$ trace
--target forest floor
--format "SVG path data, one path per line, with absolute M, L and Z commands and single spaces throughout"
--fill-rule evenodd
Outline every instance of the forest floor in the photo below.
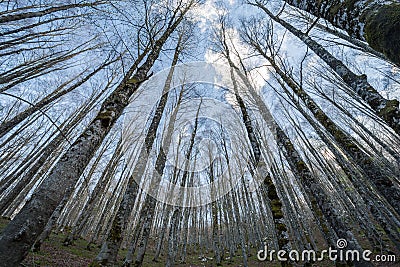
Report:
M 24 261 L 21 266 L 32 267 L 38 266 L 55 267 L 87 267 L 100 251 L 100 246 L 92 246 L 90 250 L 87 249 L 88 240 L 80 239 L 76 240 L 72 246 L 64 246 L 62 243 L 66 236 L 67 235 L 59 233 L 57 234 L 54 233 L 42 244 L 40 252 L 30 252 L 28 256 Z M 207 254 L 197 253 L 187 253 L 187 264 L 178 264 L 175 266 L 207 267 L 216 266 L 212 259 L 213 257 L 212 253 Z M 143 266 L 146 267 L 160 267 L 165 266 L 165 255 L 161 255 L 159 261 L 157 262 L 152 261 L 154 255 L 154 251 L 151 247 L 145 255 Z M 249 257 L 248 265 L 256 267 L 266 266 L 266 263 L 258 262 L 255 250 L 254 252 L 250 252 Z M 243 266 L 241 256 L 237 256 L 231 261 L 225 260 L 221 266 L 229 266 L 236 267 Z M 8 219 L 0 218 L 0 231 L 7 225 Z M 121 263 L 127 250 L 121 250 L 119 256 Z M 273 267 L 280 265 L 271 263 L 267 265 Z
M 83 239 L 76 240 L 72 246 L 64 246 L 63 242 L 66 237 L 65 233 L 54 233 L 42 244 L 40 252 L 30 252 L 27 257 L 21 265 L 21 267 L 35 267 L 39 266 L 54 267 L 87 267 L 97 255 L 100 249 L 100 245 L 92 245 L 89 251 L 87 247 L 88 241 Z M 185 266 L 192 267 L 212 267 L 216 265 L 213 259 L 213 253 L 195 252 L 188 252 L 187 259 L 185 264 L 175 264 L 179 267 Z M 150 242 L 150 247 L 146 252 L 143 264 L 144 267 L 161 267 L 165 266 L 166 254 L 161 254 L 158 262 L 152 261 L 154 254 L 154 242 Z M 262 267 L 260 266 L 277 267 L 281 265 L 276 262 L 260 262 L 257 258 L 257 250 L 253 248 L 248 255 L 248 267 Z M 237 267 L 243 266 L 241 255 L 236 257 L 230 260 L 227 258 L 222 262 L 222 266 Z M 315 267 L 334 267 L 334 262 L 320 262 L 311 266 Z M 0 233 L 7 224 L 9 220 L 0 217 Z M 121 265 L 126 253 L 126 249 L 122 249 L 119 254 L 119 258 Z M 379 267 L 400 266 L 394 263 L 388 264 L 374 265 Z

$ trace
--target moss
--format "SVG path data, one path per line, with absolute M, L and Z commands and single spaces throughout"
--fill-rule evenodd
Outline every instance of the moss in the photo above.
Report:
M 301 173 L 306 170 L 307 166 L 306 166 L 305 162 L 300 160 L 300 161 L 297 162 L 297 168 L 300 173 Z
M 279 223 L 277 224 L 276 225 L 277 230 L 281 231 L 282 232 L 287 231 L 287 226 L 286 228 L 285 224 Z
M 348 0 L 344 2 L 344 4 L 346 7 L 346 9 L 351 10 L 355 7 L 355 4 L 360 0 Z
M 391 100 L 387 101 L 386 106 L 380 110 L 378 115 L 385 119 L 385 120 L 393 118 L 394 114 L 399 110 L 399 101 L 395 99 L 393 100 Z
M 132 78 L 127 81 L 128 84 L 134 84 L 139 82 L 139 80 L 135 77 Z
M 394 3 L 393 4 L 381 7 L 378 11 L 367 17 L 365 23 L 365 37 L 370 46 L 376 50 L 384 54 L 396 64 L 400 65 L 400 4 Z
M 280 200 L 278 199 L 274 199 L 271 201 L 271 205 L 277 208 L 278 208 L 282 207 L 282 204 Z
M 279 219 L 283 218 L 283 214 L 281 209 L 276 208 L 275 210 L 273 206 L 272 210 L 274 219 Z
M 97 119 L 100 119 L 102 126 L 105 128 L 109 127 L 110 123 L 112 119 L 112 111 L 105 111 L 103 112 L 99 114 L 98 113 Z
M 112 240 L 117 241 L 121 240 L 121 228 L 117 226 L 118 227 L 114 227 L 114 225 L 111 229 L 110 235 Z
M 271 208 L 274 220 L 275 219 L 280 219 L 284 217 L 283 214 L 281 207 L 282 207 L 282 203 L 278 200 L 272 200 L 271 203 Z
M 278 244 L 280 248 L 282 248 L 288 244 L 289 242 L 285 239 L 279 239 Z
M 332 5 L 329 11 L 329 12 L 331 16 L 335 16 L 339 11 L 341 9 L 341 5 L 339 4 L 335 5 Z
M 330 231 L 329 228 L 324 221 L 324 216 L 315 199 L 311 200 L 312 207 L 315 213 L 318 218 L 321 229 L 323 231 L 324 235 L 328 235 Z

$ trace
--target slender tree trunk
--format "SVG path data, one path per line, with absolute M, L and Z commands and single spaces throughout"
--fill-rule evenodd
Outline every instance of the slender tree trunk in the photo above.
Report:
M 326 49 L 308 36 L 285 21 L 274 15 L 272 13 L 266 6 L 257 1 L 255 5 L 261 9 L 272 19 L 284 27 L 301 40 L 323 60 L 328 65 L 334 70 L 353 91 L 365 101 L 367 102 L 376 115 L 386 122 L 396 133 L 400 135 L 400 116 L 399 101 L 395 99 L 391 100 L 388 100 L 381 96 L 377 90 L 368 83 L 366 75 L 357 75 L 354 73 L 341 61 L 332 56 Z M 400 3 L 399 6 L 399 17 L 400 15 Z M 398 34 L 398 35 L 400 39 L 400 34 Z M 399 42 L 398 41 L 400 47 L 400 40 Z
M 335 26 L 346 31 L 351 36 L 369 43 L 369 45 L 377 51 L 383 53 L 395 64 L 400 65 L 400 6 L 399 2 L 394 0 L 386 1 L 350 0 L 331 1 L 327 0 L 317 2 L 310 0 L 285 0 L 288 4 L 306 11 L 319 18 L 323 18 L 331 23 Z
M 0 126 L 0 138 L 6 134 L 21 122 L 36 112 L 41 110 L 42 108 L 58 99 L 68 93 L 74 90 L 86 82 L 96 74 L 103 69 L 115 61 L 116 60 L 103 64 L 88 75 L 73 85 L 61 91 L 57 90 L 54 94 L 49 95 L 25 110 L 11 119 L 1 123 Z M 135 65 L 139 64 L 141 59 L 145 56 L 144 53 L 138 58 Z M 65 86 L 60 86 L 62 87 L 58 89 L 60 89 Z
M 312 113 L 318 122 L 320 122 L 342 148 L 363 170 L 366 175 L 381 194 L 392 206 L 400 214 L 400 192 L 390 178 L 391 173 L 376 165 L 373 159 L 360 149 L 354 138 L 347 134 L 342 130 L 325 114 L 308 94 L 301 88 L 297 85 L 295 81 L 288 76 L 277 64 L 274 58 L 267 55 L 260 45 L 252 41 L 251 42 L 253 47 L 265 58 L 269 61 L 276 72 L 280 77 L 305 104 Z
M 121 142 L 122 138 L 118 142 L 116 149 L 111 159 L 104 170 L 102 175 L 96 185 L 84 206 L 73 228 L 66 238 L 63 242 L 64 245 L 67 246 L 72 244 L 73 240 L 76 240 L 84 225 L 85 219 L 89 216 L 89 212 L 90 207 L 94 204 L 94 201 L 98 195 L 102 194 L 106 186 L 111 178 L 111 174 L 114 173 L 115 168 L 116 168 L 121 157 L 121 153 L 122 147 Z
M 166 267 L 171 267 L 175 265 L 175 260 L 177 252 L 179 241 L 179 233 L 180 235 L 179 227 L 182 221 L 183 214 L 182 213 L 182 209 L 179 205 L 174 211 L 171 220 L 169 236 L 168 243 L 168 255 L 166 263 Z M 185 187 L 187 184 L 187 180 L 189 173 L 189 167 L 190 161 L 195 143 L 195 140 L 198 128 L 199 120 L 199 114 L 202 104 L 201 100 L 196 113 L 195 121 L 191 135 L 188 148 L 185 154 L 185 158 L 186 160 L 183 173 L 180 184 L 181 187 Z M 180 193 L 178 197 L 178 203 L 182 200 L 184 196 Z
M 314 27 L 318 28 L 321 32 L 326 32 L 336 36 L 348 42 L 353 45 L 352 48 L 357 49 L 381 59 L 390 62 L 388 58 L 383 54 L 377 51 L 372 48 L 366 43 L 346 34 L 341 31 L 334 29 L 312 20 L 311 18 L 304 16 L 307 21 L 311 23 L 311 27 L 308 30 L 309 33 L 313 26 Z
M 154 140 L 154 136 L 148 136 L 145 140 L 145 144 L 142 148 L 136 164 L 129 179 L 127 188 L 124 194 L 123 199 L 119 207 L 113 222 L 112 227 L 107 239 L 103 244 L 101 251 L 95 260 L 103 265 L 112 265 L 116 263 L 117 254 L 122 242 L 122 234 L 132 209 L 138 193 L 139 186 L 135 179 L 137 178 L 141 179 L 148 159 L 148 154 L 152 147 Z M 149 56 L 146 62 L 150 60 L 151 65 L 148 66 L 151 67 L 161 51 L 162 46 L 170 35 L 182 21 L 184 16 L 194 3 L 192 0 L 181 12 L 181 14 L 174 21 L 170 21 L 169 26 L 161 38 L 156 41 L 156 46 Z M 156 131 L 156 124 L 153 124 L 149 127 L 153 127 Z M 161 117 L 161 114 L 156 115 Z M 146 70 L 149 71 L 150 67 Z
M 84 119 L 84 118 L 93 107 L 97 101 L 101 96 L 104 92 L 103 92 L 84 106 L 83 106 L 81 111 L 77 114 L 73 120 L 69 122 L 66 126 L 59 130 L 63 131 L 57 135 L 41 152 L 39 159 L 24 173 L 25 169 L 24 169 L 13 175 L 17 177 L 22 176 L 21 180 L 18 181 L 11 191 L 6 197 L 1 200 L 0 213 L 3 213 L 26 185 L 32 180 L 35 175 L 39 174 L 38 172 L 42 166 L 43 166 L 50 156 L 52 154 L 65 142 L 67 137 L 72 129 Z M 7 183 L 1 187 L 4 190 L 12 184 Z M 7 177 L 4 179 L 7 180 Z
M 181 260 L 181 264 L 186 264 L 186 259 L 188 242 L 189 226 L 188 224 L 189 218 L 191 214 L 192 208 L 188 207 L 187 206 L 184 210 L 184 216 L 182 226 L 182 232 L 183 230 L 182 239 L 182 247 Z
M 60 190 L 67 188 L 75 184 L 97 149 L 116 121 L 122 113 L 124 108 L 129 104 L 129 99 L 138 88 L 142 82 L 148 78 L 147 75 L 160 53 L 163 45 L 171 34 L 180 23 L 189 8 L 186 8 L 178 18 L 172 20 L 164 33 L 154 44 L 154 48 L 143 65 L 138 68 L 132 79 L 129 79 L 136 69 L 131 69 L 123 81 L 117 88 L 104 102 L 99 112 L 95 118 L 61 158 L 49 175 L 37 189 L 29 201 L 15 218 L 7 226 L 4 230 L 0 238 L 0 262 L 10 264 L 18 265 L 24 258 L 37 237 L 43 230 L 48 220 L 62 199 L 64 194 L 60 194 Z M 118 241 L 121 237 L 120 235 L 123 225 L 119 224 L 118 231 L 112 233 Z M 132 186 L 128 188 L 128 192 L 134 192 L 135 183 L 128 183 Z M 129 204 L 125 210 L 132 209 Z M 122 201 L 127 205 L 126 201 Z
M 240 96 L 238 91 L 238 87 L 235 76 L 236 72 L 247 87 L 246 88 L 250 91 L 250 95 L 254 98 L 257 105 L 266 123 L 269 124 L 270 129 L 274 132 L 277 125 L 275 122 L 271 127 L 271 118 L 273 121 L 273 118 L 265 104 L 257 94 L 251 85 L 246 76 L 242 74 L 238 68 L 231 59 L 228 46 L 225 39 L 225 31 L 224 34 L 223 45 L 225 48 L 226 57 L 231 68 L 231 79 L 232 79 L 237 101 L 241 110 L 244 124 L 245 124 L 249 139 L 252 146 L 254 157 L 254 169 L 259 169 L 264 178 L 265 177 L 263 185 L 268 193 L 269 201 L 267 202 L 270 206 L 274 220 L 276 234 L 278 239 L 278 244 L 280 249 L 289 251 L 290 243 L 288 237 L 289 237 L 282 207 L 282 203 L 277 192 L 270 175 L 265 168 L 265 163 L 262 158 L 261 154 L 260 145 L 255 135 L 251 120 L 249 116 L 244 102 Z M 282 262 L 282 266 L 292 266 L 287 262 Z
M 92 7 L 103 4 L 106 2 L 104 1 L 98 1 L 96 2 L 77 4 L 62 5 L 48 8 L 40 11 L 32 12 L 27 12 L 16 14 L 1 16 L 0 19 L 0 23 L 7 23 L 20 20 L 37 17 L 41 17 L 52 13 L 66 10 L 75 8 Z
M 220 250 L 221 240 L 219 240 L 219 228 L 218 219 L 217 204 L 217 200 L 211 203 L 211 213 L 212 221 L 211 219 L 212 227 L 212 239 L 213 247 L 215 262 L 217 266 L 221 266 L 221 257 L 224 255 L 221 255 Z M 210 180 L 210 184 L 214 183 L 214 173 L 213 164 L 211 160 L 210 165 L 210 170 L 209 174 Z
M 169 215 L 169 209 L 167 205 L 165 204 L 163 204 L 163 208 L 164 212 L 163 213 L 163 217 L 162 226 L 161 226 L 159 239 L 158 241 L 155 255 L 153 259 L 154 262 L 157 262 L 159 257 L 161 253 L 163 243 L 167 229 L 168 224 L 169 220 L 168 221 Z
M 175 263 L 176 250 L 178 246 L 178 240 L 179 230 L 178 232 L 179 225 L 179 221 L 181 210 L 180 208 L 176 208 L 173 213 L 172 216 L 170 226 L 168 241 L 168 255 L 165 267 L 172 267 L 176 264 Z
M 178 41 L 172 65 L 164 87 L 163 94 L 157 107 L 155 115 L 153 118 L 147 134 L 145 138 L 145 145 L 138 156 L 139 160 L 133 171 L 136 177 L 141 177 L 144 171 L 144 167 L 147 163 L 149 153 L 152 147 L 156 137 L 156 133 L 163 114 L 164 109 L 167 102 L 170 88 L 174 71 L 174 66 L 176 65 L 180 51 L 180 41 Z M 147 196 L 142 212 L 140 213 L 140 217 L 147 218 L 143 221 L 144 225 L 138 225 L 135 227 L 143 227 L 143 233 L 139 243 L 140 245 L 138 256 L 135 262 L 135 266 L 140 266 L 142 262 L 147 244 L 148 238 L 150 233 L 150 229 L 156 203 L 156 200 L 151 196 Z M 166 160 L 166 156 L 164 155 L 164 151 L 161 151 L 157 159 L 155 172 L 153 176 L 159 181 L 163 172 Z M 102 258 L 101 254 L 110 258 L 111 262 L 114 262 L 119 245 L 115 246 L 116 250 L 111 250 L 109 245 L 103 249 L 107 248 L 109 252 L 105 253 L 101 251 L 96 261 L 100 261 L 105 265 L 108 259 Z M 154 185 L 158 184 L 155 180 Z M 118 212 L 116 216 L 120 216 Z

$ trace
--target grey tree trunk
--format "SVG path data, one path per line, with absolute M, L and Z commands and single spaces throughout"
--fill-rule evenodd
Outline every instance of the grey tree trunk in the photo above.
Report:
M 73 186 L 82 173 L 86 166 L 105 137 L 128 103 L 129 97 L 134 93 L 146 76 L 150 66 L 144 65 L 135 76 L 138 76 L 138 82 L 131 84 L 124 83 L 106 100 L 97 116 L 85 130 L 83 134 L 77 139 L 63 156 L 53 169 L 50 174 L 37 189 L 31 198 L 17 216 L 7 226 L 4 230 L 0 238 L 0 262 L 3 264 L 7 262 L 16 265 L 20 263 L 27 254 L 29 249 L 35 240 L 38 234 L 42 232 L 48 220 L 63 197 L 61 190 Z
M 169 214 L 169 209 L 166 204 L 163 204 L 163 219 L 160 231 L 160 236 L 158 241 L 155 255 L 153 259 L 154 262 L 157 262 L 160 255 L 161 254 L 162 246 L 165 236 L 167 230 Z
M 168 219 L 170 211 L 171 206 L 164 204 L 163 207 L 163 212 L 164 216 L 162 224 L 161 233 L 157 246 L 157 249 L 153 261 L 157 262 L 161 252 L 163 242 L 168 225 Z M 167 134 L 164 140 L 164 144 L 166 145 L 166 151 L 168 151 L 170 142 L 171 144 L 172 133 L 174 125 L 179 108 L 180 103 L 182 99 L 184 88 L 182 88 L 177 101 L 177 106 L 174 110 L 174 113 L 171 115 L 169 124 L 167 130 Z M 157 159 L 158 164 L 156 163 L 158 175 L 162 174 L 165 166 L 166 160 L 166 156 L 161 150 Z
M 226 41 L 226 32 L 223 26 L 222 46 L 223 44 L 225 56 L 231 68 L 231 78 L 233 83 L 236 99 L 241 109 L 243 121 L 246 127 L 247 132 L 252 148 L 254 156 L 254 169 L 260 168 L 259 169 L 264 178 L 265 177 L 263 185 L 268 193 L 268 203 L 274 219 L 274 224 L 279 247 L 280 249 L 289 251 L 290 245 L 287 224 L 282 208 L 282 202 L 280 199 L 275 186 L 269 173 L 264 167 L 265 163 L 261 155 L 261 151 L 259 142 L 256 138 L 252 124 L 244 102 L 239 94 L 235 74 L 237 74 L 244 83 L 255 101 L 265 121 L 273 132 L 275 131 L 278 126 L 275 122 L 271 122 L 273 118 L 265 104 L 255 91 L 248 79 L 239 69 L 234 63 L 231 58 L 229 48 Z M 291 264 L 287 262 L 282 262 L 282 266 L 291 266 Z
M 366 175 L 379 191 L 399 214 L 400 212 L 400 192 L 390 178 L 390 173 L 375 164 L 373 159 L 361 150 L 354 138 L 344 132 L 325 114 L 308 94 L 278 66 L 274 58 L 268 55 L 256 41 L 251 36 L 247 34 L 246 38 L 248 38 L 252 46 L 265 58 L 269 61 L 276 72 L 282 79 L 304 103 L 313 114 L 317 121 L 321 123 L 343 149 L 363 170 Z M 272 18 L 286 27 L 292 32 L 296 32 L 296 36 L 302 33 L 295 29 L 284 21 L 272 15 L 270 11 L 264 6 L 260 7 Z M 323 56 L 332 57 L 324 48 L 307 37 L 306 39 L 302 39 L 303 41 L 307 40 L 319 46 L 318 52 L 324 50 Z M 396 125 L 400 126 L 393 116 L 392 120 Z M 342 71 L 345 66 L 339 61 L 339 65 L 344 66 L 340 68 Z M 375 91 L 382 100 L 383 98 Z M 400 115 L 397 111 L 394 113 Z M 368 90 L 366 93 L 368 96 Z
M 175 264 L 176 251 L 178 246 L 179 224 L 179 223 L 181 216 L 181 210 L 180 208 L 176 208 L 172 214 L 169 233 L 168 242 L 168 255 L 165 267 L 173 267 Z
M 388 58 L 383 54 L 373 49 L 366 43 L 344 33 L 343 32 L 336 29 L 333 29 L 320 23 L 317 22 L 319 21 L 314 21 L 308 17 L 304 16 L 306 20 L 312 24 L 308 30 L 309 33 L 313 27 L 315 27 L 322 32 L 326 32 L 336 36 L 348 42 L 353 45 L 352 48 L 357 49 L 381 59 L 390 62 Z
M 180 35 L 175 51 L 171 68 L 168 74 L 166 82 L 163 91 L 163 95 L 157 108 L 156 113 L 153 119 L 146 138 L 146 142 L 148 145 L 153 144 L 156 134 L 168 97 L 174 72 L 174 66 L 177 64 L 181 50 L 181 45 L 182 35 Z M 168 153 L 171 142 L 174 125 L 179 107 L 183 94 L 184 89 L 183 88 L 179 95 L 177 106 L 174 110 L 169 120 L 166 135 L 163 141 L 163 148 L 160 150 L 156 160 L 156 165 L 152 177 L 152 187 L 158 188 L 163 174 L 166 162 L 166 157 L 165 153 Z M 149 195 L 146 197 L 144 206 L 140 216 L 145 218 L 143 225 L 143 232 L 139 244 L 139 250 L 134 265 L 138 267 L 142 265 L 150 233 L 152 223 L 154 218 L 157 201 L 153 196 Z
M 91 78 L 103 69 L 114 62 L 116 61 L 114 60 L 103 64 L 85 77 L 73 85 L 63 90 L 59 91 L 63 86 L 59 88 L 53 93 L 33 105 L 14 117 L 0 124 L 0 138 L 2 137 L 15 127 L 17 125 L 27 118 L 33 114 L 39 111 L 43 113 L 42 108 L 60 98 L 66 94 L 74 90 L 83 84 L 87 82 Z M 145 55 L 145 53 L 143 53 L 136 62 L 139 64 L 141 60 Z
M 186 264 L 186 259 L 188 243 L 189 226 L 188 224 L 189 218 L 191 215 L 192 208 L 188 207 L 187 206 L 184 210 L 183 216 L 184 216 L 182 224 L 182 233 L 183 231 L 182 238 L 182 248 L 180 264 Z
M 32 12 L 26 12 L 17 14 L 1 16 L 0 19 L 0 23 L 7 23 L 20 20 L 37 17 L 41 17 L 49 14 L 61 11 L 75 8 L 92 7 L 103 4 L 106 2 L 104 1 L 98 1 L 96 2 L 77 4 L 62 5 L 48 8 L 40 11 Z
M 36 251 L 35 252 L 39 251 L 42 244 L 50 235 L 53 228 L 60 216 L 61 212 L 68 200 L 68 197 L 64 197 L 62 201 L 61 201 L 56 209 L 53 213 L 46 225 L 43 231 L 36 240 L 32 246 L 32 251 Z M 73 192 L 72 188 L 68 190 Z M 72 192 L 68 192 L 69 194 Z
M 145 146 L 141 151 L 140 155 L 138 156 L 141 163 L 136 166 L 133 172 L 137 178 L 143 174 L 145 164 L 147 163 L 149 150 L 151 150 L 155 139 L 157 130 L 168 98 L 174 67 L 172 67 L 168 76 L 159 105 L 157 107 L 156 111 L 145 139 Z M 143 227 L 143 233 L 139 243 L 140 245 L 138 256 L 135 262 L 135 266 L 140 266 L 142 262 L 147 245 L 148 238 L 150 233 L 150 229 L 156 203 L 156 201 L 152 196 L 147 196 L 144 205 L 140 214 L 140 218 L 146 218 L 142 221 L 144 225 L 138 225 L 135 227 Z M 105 265 L 108 260 L 103 257 L 108 257 L 110 262 L 115 262 L 118 249 L 114 250 L 110 249 L 110 244 L 105 247 L 105 245 L 96 260 L 101 262 Z M 166 160 L 166 155 L 164 155 L 164 151 L 161 150 L 157 158 L 156 169 L 153 176 L 157 178 L 162 176 Z M 179 46 L 177 46 L 176 53 L 173 61 L 173 65 L 177 64 L 179 52 Z M 175 118 L 172 115 L 170 122 L 174 122 Z M 136 192 L 139 188 L 134 188 Z M 106 247 L 108 251 L 103 251 Z M 114 248 L 120 247 L 120 244 Z M 156 180 L 153 184 L 157 184 Z M 119 216 L 118 212 L 116 216 Z M 171 142 L 167 140 L 166 142 Z
M 211 214 L 212 220 L 211 218 L 212 228 L 212 239 L 213 247 L 215 262 L 217 266 L 221 266 L 221 258 L 222 258 L 220 246 L 221 246 L 221 241 L 219 237 L 219 229 L 218 218 L 217 205 L 218 205 L 217 201 L 213 201 L 211 204 Z M 214 163 L 210 162 L 210 170 L 209 174 L 210 184 L 214 182 L 214 173 L 213 164 Z
M 17 265 L 22 261 L 39 234 L 43 231 L 48 220 L 64 196 L 60 191 L 74 185 L 80 176 L 109 131 L 122 113 L 124 108 L 129 104 L 129 99 L 138 88 L 142 82 L 146 80 L 149 71 L 158 57 L 163 45 L 171 34 L 180 23 L 191 5 L 190 5 L 180 12 L 182 13 L 177 18 L 173 17 L 168 27 L 160 38 L 154 42 L 154 47 L 143 65 L 138 68 L 132 79 L 130 79 L 136 69 L 130 69 L 123 81 L 109 97 L 104 102 L 99 112 L 96 117 L 66 152 L 52 170 L 50 174 L 37 189 L 31 198 L 17 216 L 7 226 L 0 237 L 0 264 Z M 114 231 L 112 235 L 118 240 L 122 231 L 123 225 L 118 223 L 117 231 Z M 132 186 L 128 188 L 128 192 L 134 191 L 135 183 L 128 183 Z M 125 201 L 123 201 L 127 210 L 133 208 Z
M 166 263 L 166 267 L 170 267 L 175 265 L 176 256 L 179 242 L 179 235 L 180 231 L 179 231 L 183 216 L 182 208 L 178 206 L 174 211 L 171 220 L 169 236 L 168 243 L 168 255 Z M 189 167 L 190 161 L 195 143 L 196 136 L 199 122 L 199 114 L 202 104 L 201 100 L 196 114 L 194 126 L 191 135 L 188 148 L 185 154 L 185 158 L 186 160 L 180 184 L 181 188 L 187 185 L 187 179 L 189 175 Z M 178 201 L 182 200 L 184 196 L 181 193 L 178 197 Z
M 115 265 L 117 258 L 117 254 L 123 238 L 122 234 L 138 194 L 139 186 L 135 179 L 137 178 L 141 179 L 148 159 L 148 153 L 150 152 L 155 136 L 148 135 L 145 140 L 145 143 L 141 151 L 136 164 L 129 179 L 127 188 L 124 194 L 122 202 L 120 204 L 112 225 L 111 231 L 108 235 L 107 240 L 103 243 L 101 251 L 95 260 L 103 265 Z M 160 53 L 162 46 L 167 40 L 172 33 L 181 22 L 186 14 L 193 5 L 194 1 L 189 2 L 182 11 L 181 10 L 178 17 L 173 16 L 168 26 L 161 38 L 155 42 L 155 47 L 149 55 L 145 64 L 145 66 L 147 62 L 152 64 L 147 64 L 148 68 L 145 73 L 148 72 Z M 153 127 L 156 131 L 156 125 L 155 120 L 150 127 Z M 161 117 L 162 114 L 156 115 Z
M 121 154 L 122 147 L 121 142 L 121 137 L 118 142 L 117 146 L 111 159 L 104 170 L 100 178 L 84 206 L 80 214 L 77 219 L 75 224 L 71 231 L 63 242 L 64 246 L 71 245 L 73 241 L 77 239 L 79 233 L 81 232 L 85 222 L 90 213 L 89 214 L 89 210 L 94 203 L 97 196 L 103 193 L 106 186 L 111 178 L 112 174 L 115 170 L 122 155 Z
M 400 66 L 400 3 L 394 0 L 386 1 L 352 0 L 346 0 L 332 1 L 326 0 L 322 1 L 302 0 L 285 0 L 288 4 L 306 11 L 319 18 L 323 18 L 331 23 L 335 26 L 346 31 L 351 36 L 369 43 L 369 45 L 377 51 L 383 53 L 392 61 L 396 64 Z
M 27 170 L 23 169 L 16 173 L 10 174 L 18 177 L 22 176 L 21 180 L 17 182 L 10 193 L 5 197 L 1 200 L 0 209 L 0 213 L 3 213 L 26 185 L 32 180 L 35 175 L 39 177 L 45 173 L 37 173 L 40 169 L 45 163 L 49 158 L 51 154 L 55 151 L 65 142 L 67 137 L 72 129 L 78 124 L 80 123 L 93 107 L 104 92 L 104 91 L 88 103 L 83 105 L 82 109 L 76 114 L 74 118 L 63 127 L 62 128 L 60 133 L 41 151 L 41 155 L 33 165 Z M 11 186 L 11 181 L 1 186 L 1 190 L 4 190 L 10 186 Z M 7 177 L 3 180 L 8 180 Z
M 312 39 L 307 35 L 298 30 L 284 20 L 272 14 L 272 13 L 266 6 L 256 0 L 255 5 L 261 9 L 272 19 L 284 27 L 301 40 L 313 51 L 328 65 L 342 78 L 344 82 L 374 110 L 375 114 L 383 120 L 398 134 L 400 134 L 400 116 L 399 101 L 395 99 L 391 100 L 388 100 L 381 96 L 377 90 L 368 83 L 366 75 L 357 75 L 353 72 L 341 61 L 332 56 L 324 47 Z M 398 6 L 400 11 L 400 3 Z M 400 39 L 400 34 L 398 34 L 398 35 Z

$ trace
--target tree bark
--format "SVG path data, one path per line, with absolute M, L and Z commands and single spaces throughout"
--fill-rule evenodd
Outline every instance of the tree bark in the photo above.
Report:
M 122 234 L 132 209 L 138 193 L 139 187 L 135 179 L 142 177 L 148 158 L 148 154 L 152 146 L 155 136 L 149 135 L 145 140 L 145 144 L 142 149 L 138 158 L 138 161 L 135 166 L 129 179 L 127 188 L 123 196 L 123 199 L 119 206 L 118 210 L 112 224 L 112 227 L 107 239 L 103 244 L 101 251 L 95 260 L 103 265 L 112 265 L 116 263 L 117 254 L 122 242 Z M 192 0 L 181 12 L 177 18 L 173 18 L 169 23 L 168 27 L 163 35 L 156 43 L 156 47 L 150 54 L 147 60 L 148 62 L 150 60 L 151 65 L 149 67 L 153 64 L 161 51 L 161 47 L 183 19 L 184 15 L 187 13 L 194 3 Z M 151 126 L 154 130 L 157 124 L 155 121 Z M 162 115 L 158 114 L 155 118 L 160 119 Z M 149 71 L 150 67 L 146 70 Z M 160 118 L 156 117 L 160 115 Z
M 313 114 L 316 120 L 321 123 L 343 149 L 363 170 L 365 174 L 397 212 L 400 213 L 400 192 L 390 178 L 390 174 L 375 164 L 373 159 L 361 150 L 354 138 L 347 134 L 340 128 L 324 113 L 310 96 L 290 77 L 278 66 L 274 58 L 268 55 L 262 47 L 247 33 L 248 41 L 262 56 L 270 62 L 275 71 L 282 79 L 304 103 Z M 273 15 L 265 6 L 261 5 L 260 8 L 268 14 L 271 18 L 279 23 L 305 42 L 309 47 L 328 62 L 332 63 L 332 66 L 337 73 L 344 78 L 354 82 L 360 93 L 367 97 L 367 102 L 371 101 L 376 104 L 380 102 L 379 98 L 389 104 L 389 102 L 381 96 L 370 86 L 365 87 L 367 83 L 364 77 L 366 84 L 358 83 L 349 76 L 356 75 L 348 70 L 341 61 L 339 61 L 332 56 L 320 45 L 307 36 L 305 36 L 299 31 L 289 24 Z M 398 101 L 396 99 L 396 108 L 392 110 L 394 115 L 389 121 L 394 129 L 400 131 L 400 119 L 398 122 L 395 116 L 400 116 L 398 108 Z M 334 65 L 339 69 L 335 70 Z M 372 94 L 372 89 L 376 92 Z
M 52 13 L 61 11 L 75 8 L 92 7 L 103 4 L 106 2 L 104 1 L 98 1 L 98 2 L 75 4 L 64 5 L 52 7 L 39 11 L 22 13 L 10 15 L 1 16 L 0 19 L 0 23 L 7 23 L 20 20 L 37 17 L 41 17 Z
M 400 116 L 399 101 L 395 99 L 391 100 L 386 99 L 380 95 L 378 91 L 368 83 L 366 75 L 357 75 L 353 72 L 341 61 L 333 56 L 321 45 L 312 39 L 306 34 L 303 33 L 284 20 L 272 14 L 272 12 L 264 5 L 257 0 L 255 5 L 261 9 L 272 19 L 284 27 L 301 40 L 330 67 L 338 74 L 349 87 L 369 105 L 376 115 L 386 122 L 397 134 L 400 134 Z
M 293 6 L 306 11 L 319 18 L 323 18 L 339 28 L 346 31 L 349 35 L 363 41 L 367 41 L 371 47 L 377 51 L 382 53 L 395 64 L 400 65 L 400 3 L 394 0 L 386 1 L 352 0 L 346 0 L 332 1 L 326 0 L 322 1 L 300 0 L 286 0 L 284 1 Z
M 115 61 L 114 59 L 113 61 L 107 62 L 103 64 L 85 77 L 73 85 L 65 89 L 66 90 L 58 91 L 58 90 L 54 93 L 49 95 L 25 110 L 11 119 L 1 123 L 0 126 L 0 138 L 6 134 L 21 122 L 36 112 L 41 110 L 42 108 L 58 99 L 68 93 L 74 90 L 80 86 L 85 83 L 96 74 L 103 69 Z M 141 59 L 146 55 L 142 54 L 136 62 L 139 64 Z
M 99 112 L 96 117 L 66 152 L 52 170 L 50 174 L 37 189 L 30 199 L 12 222 L 10 222 L 4 230 L 0 238 L 0 264 L 17 265 L 24 259 L 37 237 L 43 230 L 48 220 L 60 202 L 63 198 L 61 191 L 74 185 L 83 172 L 92 157 L 114 124 L 121 115 L 124 109 L 129 103 L 129 99 L 138 88 L 142 82 L 148 79 L 148 73 L 159 55 L 163 45 L 182 20 L 184 15 L 190 8 L 185 8 L 178 18 L 173 17 L 168 27 L 160 38 L 154 42 L 154 47 L 143 65 L 141 65 L 131 79 L 129 79 L 136 69 L 130 69 L 124 80 L 108 98 L 104 102 Z M 116 235 L 120 234 L 123 225 L 118 224 L 119 231 L 115 232 Z M 134 190 L 135 183 L 130 183 L 128 190 Z M 133 207 L 126 206 L 126 210 Z
M 182 35 L 180 35 L 175 51 L 170 71 L 169 71 L 165 85 L 164 84 L 163 94 L 159 104 L 156 109 L 156 113 L 153 119 L 147 135 L 145 141 L 149 148 L 153 145 L 158 127 L 166 104 L 171 86 L 171 82 L 173 77 L 175 65 L 177 64 L 181 50 L 181 45 Z M 140 240 L 138 253 L 134 265 L 136 267 L 142 266 L 145 253 L 150 235 L 151 226 L 153 222 L 157 201 L 152 195 L 147 195 L 146 197 L 144 206 L 140 216 L 145 218 L 143 225 L 143 232 Z M 162 175 L 163 175 L 166 162 L 166 157 L 165 153 L 168 153 L 171 142 L 171 134 L 172 134 L 176 117 L 184 89 L 183 87 L 178 100 L 177 106 L 170 118 L 166 135 L 163 141 L 163 148 L 160 150 L 156 160 L 156 165 L 152 177 L 152 188 L 157 188 L 161 181 Z

